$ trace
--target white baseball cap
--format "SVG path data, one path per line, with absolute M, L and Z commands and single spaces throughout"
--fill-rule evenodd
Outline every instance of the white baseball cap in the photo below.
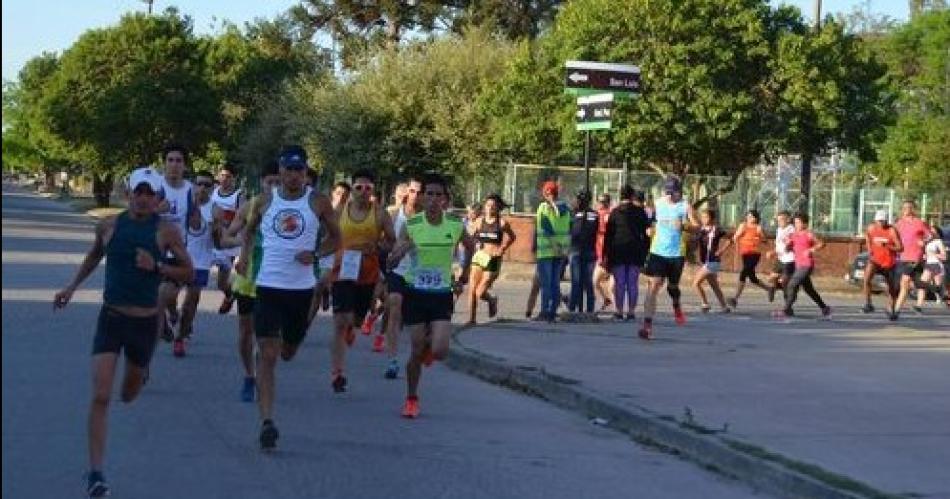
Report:
M 885 210 L 877 210 L 875 213 L 874 217 L 874 221 L 878 221 L 885 222 L 888 220 L 887 214 Z
M 144 183 L 148 185 L 154 193 L 158 193 L 162 185 L 162 177 L 154 168 L 148 167 L 142 167 L 135 170 L 130 174 L 128 186 L 131 191 L 133 191 L 140 185 Z

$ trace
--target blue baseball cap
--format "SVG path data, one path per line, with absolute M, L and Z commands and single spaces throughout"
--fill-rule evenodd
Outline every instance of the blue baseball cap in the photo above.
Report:
M 673 176 L 668 176 L 664 184 L 664 192 L 668 192 L 681 193 L 682 191 L 681 182 L 677 178 Z
M 291 145 L 285 147 L 281 152 L 278 162 L 280 167 L 294 169 L 308 169 L 308 160 L 306 151 L 300 145 Z

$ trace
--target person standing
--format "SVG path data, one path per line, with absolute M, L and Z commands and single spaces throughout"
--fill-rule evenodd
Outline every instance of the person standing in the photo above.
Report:
M 111 493 L 103 469 L 107 429 L 107 415 L 120 351 L 124 353 L 126 359 L 120 399 L 125 403 L 133 402 L 140 392 L 156 344 L 161 306 L 158 294 L 161 278 L 169 278 L 176 282 L 190 282 L 194 276 L 193 268 L 177 225 L 163 219 L 157 214 L 162 177 L 153 168 L 138 168 L 131 173 L 128 185 L 129 207 L 118 215 L 106 217 L 96 225 L 94 242 L 72 281 L 54 296 L 54 310 L 66 307 L 81 284 L 106 259 L 103 299 L 92 349 L 93 390 L 88 418 L 89 471 L 86 476 L 88 496 L 92 498 L 106 497 Z M 173 263 L 162 262 L 165 254 L 171 254 Z
M 390 255 L 390 262 L 395 263 L 414 251 L 413 261 L 407 274 L 403 316 L 403 321 L 410 329 L 412 348 L 411 356 L 406 366 L 407 380 L 407 394 L 401 416 L 408 418 L 417 418 L 420 414 L 418 390 L 423 365 L 428 366 L 434 361 L 444 359 L 448 352 L 452 329 L 451 320 L 454 304 L 453 289 L 464 285 L 468 282 L 470 261 L 464 261 L 459 281 L 454 281 L 452 268 L 455 247 L 461 242 L 465 246 L 467 256 L 473 253 L 474 243 L 459 219 L 446 213 L 443 208 L 448 191 L 447 183 L 440 175 L 428 175 L 422 183 L 424 212 L 409 219 L 398 243 Z
M 556 314 L 560 299 L 560 280 L 563 265 L 570 243 L 570 224 L 571 216 L 569 207 L 558 199 L 559 189 L 555 181 L 546 181 L 541 188 L 544 200 L 538 207 L 536 217 L 536 233 L 537 243 L 536 258 L 542 303 L 540 315 L 540 319 L 552 322 L 556 320 Z
M 260 238 L 260 263 L 256 276 L 257 301 L 254 310 L 254 327 L 260 353 L 257 374 L 258 402 L 261 424 L 259 438 L 262 451 L 275 449 L 279 433 L 273 418 L 273 408 L 275 396 L 275 368 L 278 354 L 287 362 L 294 357 L 307 332 L 307 320 L 316 282 L 312 267 L 315 257 L 317 231 L 320 225 L 326 225 L 328 237 L 335 243 L 334 248 L 339 250 L 340 232 L 332 206 L 328 198 L 314 191 L 306 184 L 307 156 L 303 147 L 293 145 L 283 148 L 279 158 L 280 186 L 272 191 L 262 193 L 254 203 L 245 232 L 237 272 L 247 277 L 256 235 Z
M 478 301 L 484 301 L 488 304 L 489 318 L 494 318 L 498 311 L 498 298 L 488 293 L 500 272 L 503 256 L 515 241 L 516 236 L 508 221 L 501 216 L 501 210 L 505 209 L 507 205 L 498 194 L 489 194 L 485 199 L 483 205 L 483 215 L 474 222 L 472 234 L 479 247 L 472 258 L 471 282 L 469 298 L 469 319 L 468 324 L 475 324 L 476 318 Z
M 650 223 L 645 210 L 635 202 L 636 192 L 630 185 L 624 185 L 620 191 L 620 204 L 610 213 L 605 233 L 605 264 L 611 272 L 614 282 L 614 302 L 616 306 L 614 317 L 617 321 L 634 321 L 639 292 L 639 279 L 640 271 L 646 260 L 649 242 L 647 233 Z M 627 312 L 624 317 L 625 304 Z
M 734 296 L 727 301 L 730 306 L 736 308 L 740 297 L 744 289 L 747 280 L 769 293 L 769 288 L 760 281 L 756 274 L 756 268 L 761 258 L 760 247 L 764 237 L 764 232 L 760 224 L 760 216 L 758 210 L 752 209 L 747 214 L 744 222 L 738 226 L 733 239 L 738 249 L 742 262 L 742 266 L 736 291 Z
M 718 282 L 718 273 L 721 267 L 721 256 L 732 242 L 727 237 L 725 246 L 721 246 L 721 240 L 726 236 L 726 232 L 719 226 L 716 210 L 707 209 L 700 213 L 701 226 L 697 234 L 700 266 L 694 279 L 693 284 L 701 300 L 701 311 L 706 314 L 711 308 L 702 284 L 707 282 L 719 302 L 721 313 L 731 313 Z
M 584 314 L 583 302 L 586 295 L 586 313 L 589 318 L 596 319 L 594 312 L 594 289 L 593 278 L 594 268 L 596 264 L 595 255 L 597 232 L 599 225 L 599 215 L 590 207 L 590 194 L 585 191 L 578 194 L 576 198 L 576 207 L 571 221 L 570 234 L 570 262 L 571 288 L 568 309 L 570 313 Z
M 651 339 L 653 335 L 653 317 L 655 313 L 657 295 L 665 284 L 673 305 L 674 319 L 678 325 L 684 325 L 686 321 L 680 302 L 681 293 L 679 285 L 685 261 L 685 255 L 682 240 L 682 233 L 697 226 L 694 209 L 682 195 L 682 187 L 678 178 L 671 176 L 664 183 L 664 196 L 656 201 L 653 214 L 652 240 L 646 262 L 644 272 L 649 278 L 649 291 L 644 304 L 644 322 L 637 335 L 643 339 Z
M 874 222 L 866 229 L 866 244 L 869 254 L 868 261 L 863 281 L 863 290 L 866 302 L 862 309 L 862 313 L 872 313 L 874 309 L 871 298 L 873 278 L 877 275 L 881 275 L 886 284 L 889 300 L 887 314 L 890 320 L 896 320 L 896 301 L 899 292 L 895 267 L 897 254 L 903 250 L 900 238 L 895 228 L 887 223 L 887 213 L 883 210 L 879 210 L 875 213 Z
M 914 284 L 915 279 L 921 274 L 925 242 L 930 233 L 930 229 L 925 222 L 916 215 L 916 202 L 907 199 L 902 205 L 902 217 L 894 224 L 900 237 L 903 249 L 900 253 L 897 271 L 900 276 L 900 289 L 895 306 L 895 314 L 899 314 Z
M 831 317 L 831 308 L 827 306 L 813 286 L 811 278 L 815 265 L 815 259 L 814 254 L 825 246 L 824 242 L 814 236 L 808 227 L 809 220 L 807 214 L 799 214 L 794 217 L 795 232 L 791 235 L 791 245 L 795 258 L 795 270 L 788 283 L 784 309 L 776 313 L 776 318 L 785 319 L 794 315 L 793 307 L 800 287 L 804 290 L 820 309 L 823 318 L 827 319 Z

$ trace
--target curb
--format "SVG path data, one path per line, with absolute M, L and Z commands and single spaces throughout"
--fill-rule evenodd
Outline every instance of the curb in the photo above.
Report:
M 698 426 L 678 422 L 673 418 L 621 406 L 583 387 L 582 383 L 545 372 L 543 368 L 528 366 L 513 366 L 503 359 L 487 355 L 461 344 L 457 336 L 467 328 L 457 330 L 450 353 L 444 361 L 447 367 L 491 383 L 540 398 L 561 408 L 604 421 L 604 425 L 629 436 L 639 443 L 655 446 L 698 463 L 703 467 L 748 484 L 758 491 L 785 498 L 834 499 L 874 498 L 879 499 L 900 497 L 882 492 L 866 484 L 822 469 L 814 465 L 797 461 L 740 441 L 718 436 Z

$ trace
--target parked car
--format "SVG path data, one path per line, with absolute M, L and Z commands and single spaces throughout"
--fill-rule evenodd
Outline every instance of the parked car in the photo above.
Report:
M 848 273 L 844 278 L 851 284 L 862 288 L 869 259 L 869 252 L 863 252 L 858 254 L 852 262 Z M 887 287 L 883 276 L 879 274 L 874 277 L 872 284 L 872 291 L 886 291 Z

